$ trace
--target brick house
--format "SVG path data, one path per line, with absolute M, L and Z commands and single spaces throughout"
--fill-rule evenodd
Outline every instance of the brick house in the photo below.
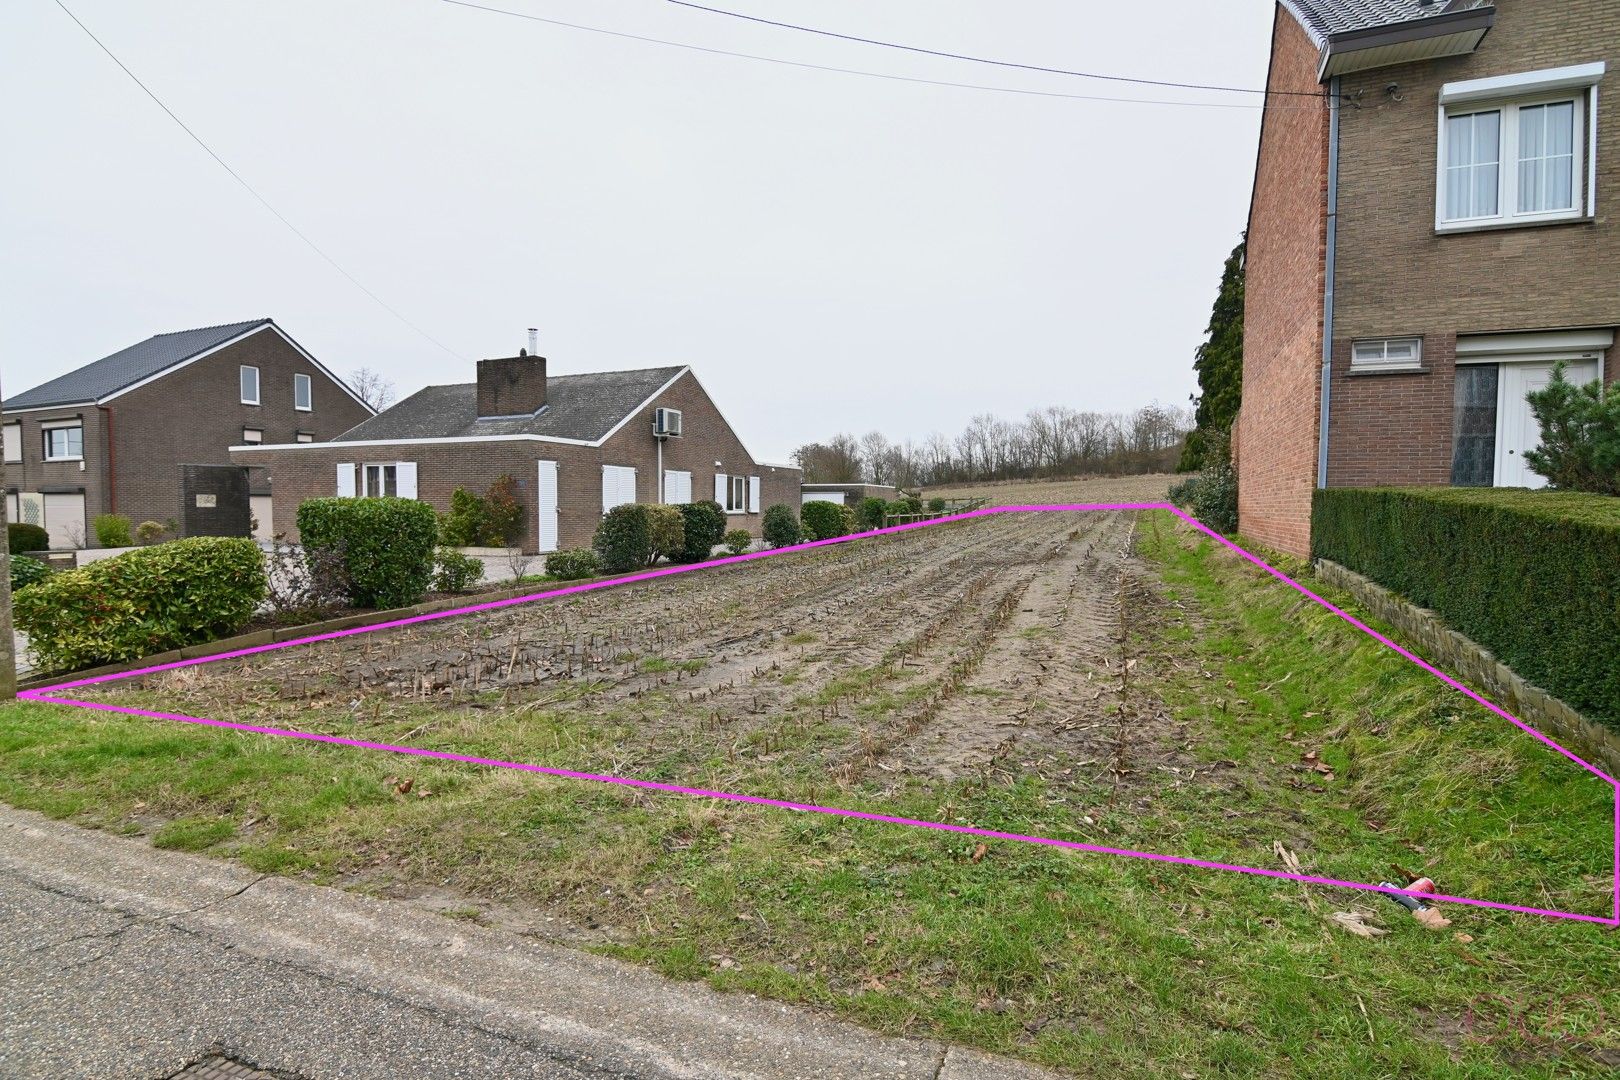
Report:
M 760 463 L 751 456 L 688 366 L 553 376 L 543 356 L 520 355 L 479 361 L 475 383 L 429 386 L 324 445 L 237 446 L 230 455 L 239 464 L 265 468 L 270 475 L 275 531 L 295 538 L 298 504 L 312 497 L 394 495 L 422 499 L 443 513 L 456 487 L 482 494 L 500 475 L 512 476 L 525 511 L 524 549 L 532 554 L 589 546 L 604 512 L 624 502 L 679 504 L 711 497 L 728 511 L 728 527 L 759 535 L 763 509 L 778 502 L 798 507 L 800 472 L 796 467 Z
M 320 442 L 344 432 L 374 412 L 269 318 L 156 335 L 5 400 L 3 434 L 8 519 L 43 525 L 54 547 L 95 546 L 93 518 L 104 513 L 119 513 L 134 522 L 157 521 L 184 533 L 187 516 L 182 505 L 182 475 L 187 466 L 231 466 L 229 448 L 247 441 Z
M 1620 379 L 1620 356 L 1612 347 L 1620 310 L 1612 269 L 1620 258 L 1620 121 L 1604 86 L 1607 60 L 1620 48 L 1620 5 L 1611 0 L 1433 0 L 1280 0 L 1275 11 L 1269 78 L 1248 231 L 1243 401 L 1234 441 L 1240 476 L 1240 529 L 1282 551 L 1308 553 L 1311 494 L 1315 487 L 1391 485 L 1541 486 L 1522 458 L 1540 439 L 1524 395 L 1546 383 L 1554 361 L 1566 361 L 1575 380 Z

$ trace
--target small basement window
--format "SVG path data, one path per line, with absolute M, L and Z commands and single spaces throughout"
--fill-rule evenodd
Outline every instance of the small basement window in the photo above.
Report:
M 314 434 L 310 432 L 301 431 L 296 433 L 296 442 L 302 444 L 307 444 L 312 443 L 316 440 Z
M 248 428 L 244 428 L 242 432 L 242 440 L 245 445 L 252 445 L 261 444 L 263 441 L 263 431 L 260 429 Z
M 1422 362 L 1422 339 L 1418 337 L 1406 337 L 1366 340 L 1352 342 L 1351 370 L 1386 371 L 1420 369 Z

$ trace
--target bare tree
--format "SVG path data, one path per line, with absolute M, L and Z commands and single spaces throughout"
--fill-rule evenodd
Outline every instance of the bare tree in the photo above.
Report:
M 367 367 L 361 367 L 351 371 L 348 377 L 348 384 L 351 390 L 367 405 L 375 411 L 380 412 L 389 406 L 396 398 L 395 385 L 393 381 Z

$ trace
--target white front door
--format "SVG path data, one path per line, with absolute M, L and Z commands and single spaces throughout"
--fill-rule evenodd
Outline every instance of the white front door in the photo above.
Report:
M 537 540 L 539 552 L 544 553 L 558 551 L 559 537 L 558 480 L 557 462 L 543 460 L 538 462 L 537 504 L 538 512 Z
M 1529 393 L 1545 388 L 1551 380 L 1554 364 L 1550 362 L 1504 363 L 1500 366 L 1496 451 L 1495 487 L 1541 488 L 1547 484 L 1546 478 L 1531 470 L 1524 459 L 1524 453 L 1539 446 L 1540 428 L 1529 407 L 1526 397 Z M 1596 360 L 1567 361 L 1565 377 L 1572 385 L 1583 385 L 1599 378 Z

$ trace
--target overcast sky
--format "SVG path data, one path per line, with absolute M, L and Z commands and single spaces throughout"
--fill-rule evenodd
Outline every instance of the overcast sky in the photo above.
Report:
M 216 152 L 340 265 L 455 356 L 403 325 L 303 244 L 184 135 L 51 0 L 9 0 L 0 7 L 3 166 L 0 170 L 0 375 L 11 394 L 155 333 L 269 315 L 332 370 L 384 370 L 403 396 L 425 384 L 471 381 L 474 358 L 515 353 L 534 324 L 554 373 L 690 363 L 758 458 L 781 461 L 795 445 L 839 431 L 882 430 L 893 439 L 957 432 L 974 412 L 1015 416 L 1045 404 L 1112 410 L 1184 401 L 1223 261 L 1245 224 L 1260 112 L 1252 108 L 1172 107 L 1015 95 L 808 70 L 627 40 L 423 0 L 66 0 L 70 8 Z M 1272 5 L 1264 0 L 1104 0 L 712 0 L 715 6 L 876 38 L 1055 67 L 1256 88 L 1264 81 Z M 1142 87 L 1005 70 L 820 38 L 644 0 L 486 0 L 491 6 L 678 42 L 892 74 L 1056 92 L 1252 104 L 1255 97 Z

